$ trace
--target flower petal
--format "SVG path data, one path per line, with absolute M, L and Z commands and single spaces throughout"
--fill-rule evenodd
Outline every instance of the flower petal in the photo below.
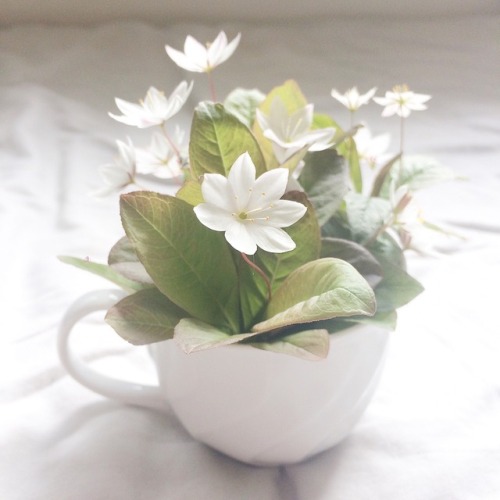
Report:
M 250 198 L 247 205 L 249 211 L 260 207 L 264 207 L 281 198 L 285 192 L 288 181 L 289 171 L 284 168 L 276 168 L 264 173 L 255 181 Z
M 232 190 L 227 178 L 220 174 L 205 174 L 203 178 L 202 186 L 201 188 L 204 201 L 218 207 L 223 210 L 224 210 L 230 214 L 238 211 Z
M 255 182 L 256 169 L 250 156 L 247 152 L 239 156 L 230 169 L 228 176 L 228 180 L 234 193 L 237 210 L 238 213 L 245 211 Z
M 251 237 L 259 247 L 268 252 L 277 253 L 281 253 L 293 250 L 296 246 L 294 242 L 286 232 L 278 228 L 253 224 L 248 224 L 246 227 Z
M 257 246 L 254 239 L 247 229 L 253 226 L 252 225 L 233 220 L 233 224 L 229 226 L 225 233 L 225 238 L 232 247 L 239 251 L 248 255 L 253 255 L 257 250 Z
M 176 64 L 180 67 L 188 71 L 195 72 L 204 72 L 204 69 L 194 62 L 182 52 L 171 47 L 167 45 L 165 48 L 169 56 L 174 62 Z
M 209 203 L 201 203 L 193 209 L 199 221 L 208 228 L 217 231 L 226 231 L 235 221 L 233 217 L 227 212 L 219 207 L 216 206 Z
M 289 200 L 277 200 L 269 207 L 258 212 L 259 219 L 265 219 L 260 225 L 266 224 L 272 227 L 287 227 L 293 224 L 303 217 L 307 209 L 303 204 Z

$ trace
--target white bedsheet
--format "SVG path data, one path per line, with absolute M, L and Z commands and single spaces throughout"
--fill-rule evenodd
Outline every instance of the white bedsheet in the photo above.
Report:
M 84 28 L 25 25 L 0 30 L 0 214 L 2 271 L 0 285 L 0 499 L 5 500 L 150 500 L 165 499 L 374 500 L 463 500 L 500 498 L 500 321 L 497 313 L 500 295 L 500 15 L 412 21 L 326 19 L 319 22 L 284 24 L 171 25 L 162 29 L 131 21 Z M 164 44 L 180 47 L 187 33 L 209 41 L 223 27 L 230 36 L 242 31 L 242 41 L 236 55 L 214 73 L 221 97 L 236 86 L 257 87 L 265 91 L 293 76 L 317 109 L 348 118 L 329 95 L 332 87 L 342 90 L 357 84 L 361 91 L 377 85 L 380 93 L 397 83 L 408 83 L 415 91 L 433 95 L 428 112 L 414 114 L 408 122 L 407 151 L 430 154 L 468 179 L 430 190 L 420 199 L 427 216 L 463 234 L 464 240 L 440 240 L 443 259 L 412 259 L 411 264 L 426 287 L 424 295 L 401 311 L 398 331 L 393 335 L 386 369 L 376 397 L 352 435 L 339 446 L 301 465 L 283 468 L 253 468 L 230 460 L 193 441 L 173 417 L 108 401 L 75 383 L 60 366 L 55 349 L 56 330 L 63 312 L 74 299 L 91 289 L 108 287 L 104 281 L 59 263 L 55 256 L 64 253 L 103 261 L 109 248 L 121 235 L 116 198 L 95 200 L 88 195 L 100 185 L 96 166 L 108 162 L 115 153 L 114 140 L 129 135 L 140 142 L 141 133 L 111 120 L 106 113 L 114 110 L 114 96 L 136 101 L 151 84 L 170 92 L 181 79 L 192 79 L 166 58 Z M 125 345 L 95 317 L 79 328 L 76 348 L 98 370 L 139 381 L 151 381 L 154 376 L 145 351 Z M 381 122 L 379 106 L 363 107 L 362 118 L 397 133 L 397 119 Z M 180 118 L 185 125 L 189 122 L 189 106 L 208 95 L 203 77 L 195 75 L 195 92 Z

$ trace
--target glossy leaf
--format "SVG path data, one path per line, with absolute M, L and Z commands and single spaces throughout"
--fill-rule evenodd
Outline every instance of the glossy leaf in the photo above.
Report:
M 128 296 L 120 301 L 108 310 L 105 319 L 123 339 L 135 345 L 143 345 L 173 338 L 175 325 L 187 314 L 160 292 L 156 289 L 147 289 Z
M 235 161 L 241 154 L 248 152 L 256 167 L 257 177 L 266 170 L 265 162 L 257 141 L 248 127 L 232 114 L 225 110 L 222 104 L 215 104 L 207 102 L 201 102 L 195 110 L 191 130 L 189 156 L 191 168 L 196 176 L 200 176 L 206 173 L 218 173 L 226 176 Z
M 326 358 L 328 354 L 330 345 L 330 339 L 328 331 L 324 329 L 313 329 L 282 336 L 270 342 L 251 342 L 251 345 L 257 348 L 283 354 L 289 355 L 303 359 L 314 361 Z
M 247 89 L 237 88 L 228 95 L 224 102 L 224 108 L 239 119 L 244 124 L 251 129 L 253 126 L 255 119 L 255 109 L 261 104 L 265 98 L 265 95 L 257 89 Z
M 153 285 L 153 281 L 140 261 L 133 247 L 127 237 L 123 237 L 112 247 L 108 256 L 108 265 L 113 269 L 122 275 L 131 280 L 150 285 Z
M 238 281 L 236 270 L 231 253 L 222 233 L 209 230 L 198 221 L 191 206 L 182 200 L 171 196 L 148 192 L 135 192 L 121 196 L 120 206 L 123 226 L 136 252 L 158 289 L 172 301 L 192 316 L 232 332 L 239 331 L 239 314 Z
M 382 279 L 382 269 L 379 263 L 376 259 L 367 249 L 356 243 L 351 241 L 337 238 L 322 238 L 321 257 L 332 257 L 344 260 L 350 264 L 365 278 L 373 289 Z
M 177 192 L 176 197 L 188 203 L 193 206 L 195 206 L 205 201 L 204 200 L 201 188 L 201 183 L 197 181 L 191 180 L 187 180 L 183 185 Z
M 452 170 L 431 158 L 423 156 L 406 156 L 396 162 L 385 179 L 380 191 L 381 196 L 388 197 L 390 184 L 394 182 L 396 188 L 402 185 L 407 185 L 410 191 L 415 191 L 420 189 L 429 187 L 435 184 L 443 181 L 455 179 L 456 177 Z
M 252 331 L 261 331 L 278 329 L 292 325 L 324 320 L 339 317 L 357 315 L 370 315 L 375 313 L 376 305 L 373 291 L 367 282 L 351 265 L 344 261 L 332 258 L 324 258 L 307 263 L 290 274 L 275 293 L 270 302 L 266 311 L 265 321 L 259 323 L 253 327 Z
M 230 335 L 226 332 L 205 322 L 192 318 L 184 318 L 175 327 L 174 339 L 185 353 L 190 353 L 236 343 L 256 335 L 253 333 L 243 333 Z
M 380 198 L 372 198 L 356 193 L 351 192 L 345 198 L 345 205 L 346 221 L 352 236 L 353 240 L 364 245 L 374 240 L 379 231 L 388 220 L 391 214 L 391 208 L 390 204 L 387 200 Z
M 106 264 L 96 263 L 89 260 L 68 256 L 59 256 L 58 259 L 62 262 L 86 271 L 101 277 L 117 285 L 127 291 L 131 292 L 143 289 L 148 285 L 128 279 L 118 272 Z
M 328 221 L 336 212 L 340 206 L 348 190 L 347 179 L 344 160 L 334 149 L 311 153 L 306 156 L 305 165 L 299 178 L 299 182 L 305 190 L 315 209 L 319 224 L 322 225 Z
M 425 289 L 417 280 L 411 276 L 404 270 L 397 266 L 385 263 L 383 267 L 384 276 L 382 281 L 375 289 L 375 293 L 377 300 L 377 311 L 391 311 L 400 307 L 408 303 L 421 293 Z

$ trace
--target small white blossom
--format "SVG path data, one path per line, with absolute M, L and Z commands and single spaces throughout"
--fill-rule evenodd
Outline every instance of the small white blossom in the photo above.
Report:
M 114 162 L 110 164 L 106 164 L 99 167 L 99 172 L 106 186 L 94 193 L 97 196 L 104 196 L 119 191 L 124 188 L 135 182 L 136 168 L 136 162 L 135 149 L 129 138 L 128 143 L 117 140 L 118 151 L 119 153 Z
M 225 32 L 221 31 L 212 43 L 208 43 L 204 46 L 192 36 L 187 36 L 184 45 L 184 52 L 175 49 L 168 45 L 165 47 L 168 55 L 176 64 L 187 71 L 203 73 L 204 72 L 208 73 L 216 67 L 226 61 L 235 51 L 239 43 L 241 35 L 240 32 L 229 44 Z
M 295 249 L 295 244 L 288 234 L 281 228 L 290 226 L 300 219 L 306 211 L 306 207 L 298 202 L 280 199 L 285 192 L 288 179 L 288 170 L 284 168 L 276 168 L 264 173 L 256 179 L 256 169 L 248 153 L 243 153 L 234 163 L 227 178 L 219 174 L 205 174 L 202 184 L 202 193 L 205 201 L 194 208 L 196 215 L 202 224 L 215 231 L 224 231 L 226 240 L 233 248 L 247 255 L 253 255 L 259 247 L 266 251 L 276 253 L 286 252 Z
M 270 106 L 270 112 L 267 116 L 257 109 L 256 113 L 256 117 L 265 137 L 272 142 L 273 150 L 275 156 L 279 163 L 282 164 L 295 153 L 307 146 L 310 151 L 318 151 L 326 149 L 330 146 L 336 130 L 332 127 L 320 129 L 311 130 L 313 119 L 314 106 L 311 103 L 296 111 L 290 115 L 285 105 L 281 99 L 277 96 L 272 102 Z
M 136 148 L 137 169 L 138 173 L 145 174 L 151 174 L 158 178 L 167 179 L 177 178 L 183 175 L 181 163 L 178 156 L 164 135 L 160 133 L 155 133 L 152 137 L 150 145 L 146 149 L 140 148 Z M 182 141 L 183 134 L 178 127 L 176 130 L 176 140 L 179 145 Z
M 360 95 L 357 89 L 357 87 L 353 87 L 345 92 L 344 94 L 339 93 L 336 89 L 332 89 L 331 96 L 345 106 L 348 110 L 353 112 L 357 110 L 363 105 L 368 104 L 368 103 L 374 95 L 376 91 L 375 87 L 369 90 L 367 93 Z
M 162 124 L 179 112 L 191 93 L 193 82 L 189 84 L 184 80 L 175 89 L 167 99 L 163 93 L 154 87 L 150 87 L 146 95 L 145 99 L 138 104 L 129 102 L 118 98 L 115 99 L 115 103 L 123 115 L 116 115 L 109 112 L 109 116 L 120 122 L 140 128 L 145 128 Z
M 394 87 L 392 91 L 387 91 L 384 97 L 375 97 L 373 98 L 376 103 L 385 107 L 382 113 L 382 116 L 387 117 L 396 114 L 402 117 L 408 117 L 413 110 L 424 110 L 428 108 L 424 103 L 431 99 L 431 95 L 417 94 L 409 90 L 408 87 L 403 85 Z
M 389 133 L 373 136 L 367 127 L 361 127 L 353 137 L 355 142 L 359 158 L 372 168 L 375 168 L 380 162 L 384 160 L 387 155 L 386 154 L 390 144 L 390 135 Z

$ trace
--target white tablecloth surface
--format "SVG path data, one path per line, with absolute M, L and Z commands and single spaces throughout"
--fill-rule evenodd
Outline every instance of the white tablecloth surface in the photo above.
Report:
M 377 500 L 491 500 L 500 498 L 500 258 L 500 15 L 410 20 L 333 19 L 276 24 L 174 24 L 161 28 L 135 22 L 118 22 L 91 27 L 17 26 L 0 30 L 0 214 L 2 270 L 0 284 L 0 498 L 6 500 L 153 500 L 162 499 Z M 375 399 L 349 438 L 332 450 L 297 466 L 258 468 L 237 463 L 192 440 L 173 416 L 108 401 L 75 383 L 64 371 L 56 355 L 56 331 L 64 310 L 82 293 L 109 286 L 102 280 L 61 264 L 55 257 L 63 253 L 103 261 L 110 246 L 122 235 L 116 197 L 96 200 L 88 195 L 101 185 L 96 169 L 115 155 L 114 140 L 129 135 L 139 142 L 146 136 L 111 120 L 106 113 L 114 110 L 114 96 L 137 101 L 151 84 L 170 92 L 181 79 L 195 79 L 195 91 L 178 119 L 188 125 L 193 103 L 208 96 L 203 75 L 187 75 L 170 61 L 163 50 L 166 43 L 180 48 L 187 33 L 208 41 L 223 27 L 230 37 L 242 31 L 242 42 L 234 57 L 214 72 L 220 96 L 237 86 L 269 90 L 292 76 L 319 111 L 334 112 L 346 126 L 347 114 L 329 95 L 332 86 L 342 91 L 355 84 L 362 91 L 377 85 L 379 94 L 397 83 L 407 83 L 417 92 L 432 94 L 428 112 L 411 115 L 407 131 L 407 152 L 426 153 L 455 169 L 464 179 L 426 192 L 419 200 L 428 217 L 461 233 L 465 239 L 439 239 L 442 258 L 412 258 L 410 264 L 426 287 L 424 295 L 401 311 L 398 330 L 392 337 L 386 368 Z M 152 381 L 154 374 L 145 350 L 128 346 L 93 318 L 81 324 L 75 346 L 88 363 L 107 374 L 138 381 Z M 379 106 L 372 105 L 359 112 L 379 133 L 386 126 L 394 135 L 393 149 L 397 148 L 397 119 L 381 121 Z

